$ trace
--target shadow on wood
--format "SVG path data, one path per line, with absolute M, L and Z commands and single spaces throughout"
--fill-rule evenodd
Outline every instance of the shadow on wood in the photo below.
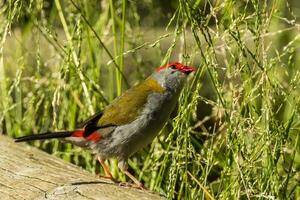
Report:
M 154 194 L 148 191 L 144 191 L 136 189 L 119 186 L 106 179 L 101 179 L 92 175 L 76 166 L 66 162 L 60 159 L 39 150 L 26 144 L 17 144 L 11 139 L 4 136 L 0 135 L 0 199 L 51 199 L 55 200 L 72 199 L 107 199 L 111 200 L 116 199 L 120 199 L 124 200 L 129 199 L 139 199 L 150 200 L 163 199 L 158 195 Z

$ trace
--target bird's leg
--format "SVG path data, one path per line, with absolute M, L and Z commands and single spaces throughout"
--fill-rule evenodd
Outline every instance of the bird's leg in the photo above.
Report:
M 128 165 L 126 161 L 119 161 L 118 164 L 118 166 L 124 174 L 128 176 L 135 184 L 135 188 L 136 187 L 140 189 L 144 189 L 144 187 L 142 183 L 131 174 L 128 170 Z
M 105 174 L 104 178 L 106 178 L 110 179 L 114 181 L 114 179 L 110 171 L 108 166 L 105 164 L 105 160 L 98 156 L 98 158 L 97 158 L 104 170 Z

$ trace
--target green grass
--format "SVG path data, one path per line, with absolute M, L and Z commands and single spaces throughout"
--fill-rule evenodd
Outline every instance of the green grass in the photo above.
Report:
M 132 156 L 129 162 L 131 171 L 150 189 L 159 193 L 170 199 L 300 199 L 300 146 L 299 138 L 300 122 L 299 95 L 300 91 L 299 40 L 298 20 L 300 4 L 296 1 L 220 1 L 216 0 L 192 1 L 128 1 L 124 0 L 110 1 L 64 1 L 60 0 L 48 1 L 9 1 L 0 4 L 0 132 L 9 136 L 14 137 L 51 130 L 72 129 L 81 121 L 95 112 L 101 110 L 114 98 L 131 85 L 138 83 L 150 74 L 154 68 L 169 61 L 178 61 L 198 67 L 198 71 L 190 79 L 179 100 L 178 109 L 158 136 L 151 145 Z M 41 142 L 32 142 L 31 144 L 82 167 L 92 173 L 103 173 L 102 169 L 89 152 L 54 140 Z M 115 177 L 124 181 L 125 177 L 118 169 L 115 159 L 108 161 Z

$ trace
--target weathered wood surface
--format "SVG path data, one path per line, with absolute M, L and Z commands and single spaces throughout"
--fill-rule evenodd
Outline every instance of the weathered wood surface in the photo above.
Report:
M 108 180 L 99 178 L 92 175 L 76 166 L 62 160 L 39 150 L 26 144 L 18 143 L 14 143 L 13 140 L 4 136 L 0 135 L 0 200 L 11 199 L 34 199 L 38 200 L 47 199 L 57 200 L 74 199 L 78 199 L 82 200 L 87 199 L 105 199 L 109 200 L 120 199 L 124 200 L 129 199 L 153 200 L 164 199 L 156 194 L 149 192 L 127 187 L 120 186 Z

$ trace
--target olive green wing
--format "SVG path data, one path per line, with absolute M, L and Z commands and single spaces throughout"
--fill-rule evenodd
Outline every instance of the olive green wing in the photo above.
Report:
M 114 125 L 122 125 L 130 123 L 136 119 L 142 111 L 147 101 L 149 94 L 156 92 L 160 93 L 164 92 L 164 88 L 153 79 L 148 77 L 145 81 L 138 85 L 133 87 L 114 100 L 112 102 L 104 111 L 102 117 L 98 121 L 97 126 Z

